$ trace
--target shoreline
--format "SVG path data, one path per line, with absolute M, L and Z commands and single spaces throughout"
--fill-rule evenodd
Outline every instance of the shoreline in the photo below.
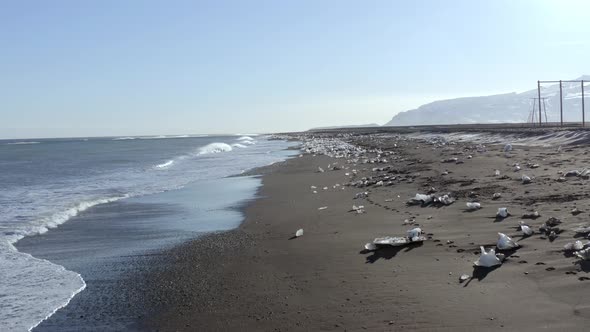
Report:
M 478 154 L 471 143 L 457 143 L 452 150 L 437 149 L 422 141 L 398 141 L 399 148 L 386 141 L 359 142 L 368 147 L 396 150 L 400 158 L 388 164 L 395 164 L 397 179 L 392 186 L 361 188 L 341 186 L 352 179 L 343 175 L 356 167 L 359 171 L 357 178 L 374 174 L 371 164 L 344 165 L 346 160 L 307 154 L 264 168 L 258 198 L 245 208 L 245 219 L 237 229 L 209 235 L 164 252 L 153 261 L 162 268 L 137 277 L 145 279 L 148 290 L 143 298 L 149 318 L 143 321 L 141 327 L 150 330 L 322 330 L 429 330 L 460 331 L 505 329 L 527 331 L 542 329 L 578 330 L 590 321 L 590 308 L 581 300 L 590 295 L 584 286 L 585 268 L 575 264 L 575 259 L 564 257 L 560 249 L 574 235 L 568 230 L 553 243 L 538 235 L 522 239 L 517 230 L 519 216 L 533 209 L 538 210 L 543 218 L 529 222 L 535 229 L 550 216 L 558 217 L 572 226 L 584 222 L 583 215 L 574 217 L 567 213 L 572 201 L 553 202 L 543 195 L 549 188 L 558 194 L 578 189 L 583 180 L 574 179 L 556 188 L 553 177 L 563 168 L 580 166 L 589 159 L 582 155 L 578 158 L 580 147 L 568 147 L 569 152 L 558 156 L 541 146 L 521 147 L 512 159 L 504 158 L 499 145 Z M 473 268 L 481 244 L 491 249 L 497 239 L 497 232 L 503 232 L 522 242 L 522 248 L 511 254 L 501 267 L 480 276 Z M 378 236 L 403 234 L 413 226 L 404 224 L 404 219 L 413 220 L 433 238 L 420 246 L 372 251 L 363 250 L 363 244 Z M 406 200 L 431 186 L 457 195 L 457 202 L 441 208 L 406 206 Z M 512 173 L 511 163 L 538 160 L 543 168 L 523 171 L 536 176 L 534 184 L 525 187 L 518 181 L 519 173 Z M 462 164 L 444 164 L 439 160 L 454 153 L 463 158 L 470 152 L 475 156 Z M 513 216 L 500 223 L 493 221 L 497 208 L 506 205 Z M 465 202 L 471 201 L 470 194 L 485 207 L 470 214 L 464 211 Z M 318 168 L 337 162 L 351 169 L 317 172 Z M 365 205 L 366 213 L 358 214 L 349 212 L 353 204 Z M 496 167 L 509 177 L 498 182 L 492 175 Z M 370 191 L 369 199 L 353 200 L 355 192 Z M 494 190 L 502 190 L 504 198 L 494 201 L 490 197 Z M 464 272 L 472 278 L 465 284 L 457 280 Z M 291 239 L 299 227 L 305 232 L 301 238 Z M 589 199 L 584 195 L 577 203 L 583 208 Z M 450 175 L 441 174 L 441 168 L 450 170 Z

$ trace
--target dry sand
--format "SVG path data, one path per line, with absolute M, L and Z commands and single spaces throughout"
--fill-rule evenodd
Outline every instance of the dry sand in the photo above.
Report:
M 346 160 L 308 154 L 267 168 L 264 172 L 260 198 L 245 208 L 246 220 L 237 230 L 208 236 L 174 249 L 161 256 L 168 262 L 166 268 L 150 273 L 145 301 L 154 313 L 145 323 L 148 329 L 213 331 L 221 330 L 275 331 L 360 330 L 388 331 L 409 330 L 478 331 L 483 330 L 532 331 L 541 330 L 584 330 L 590 321 L 590 266 L 563 252 L 563 245 L 576 239 L 571 229 L 588 221 L 590 210 L 587 186 L 590 180 L 569 176 L 565 182 L 557 182 L 558 172 L 590 166 L 590 159 L 584 146 L 567 147 L 558 153 L 556 147 L 515 147 L 511 158 L 505 158 L 501 145 L 489 145 L 486 152 L 477 152 L 473 144 L 465 143 L 443 147 L 424 142 L 361 136 L 349 139 L 358 144 L 395 152 L 386 164 L 347 164 Z M 477 260 L 480 246 L 495 247 L 499 231 L 519 240 L 522 247 L 507 258 L 503 265 L 486 273 L 474 272 L 473 262 Z M 403 224 L 405 219 L 413 219 L 433 238 L 423 244 L 400 248 L 385 248 L 372 252 L 363 251 L 363 245 L 379 236 L 402 235 L 413 226 Z M 535 210 L 541 214 L 539 219 L 525 221 L 535 230 L 550 217 L 561 218 L 563 231 L 553 243 L 538 233 L 523 240 L 517 224 L 523 214 Z M 458 200 L 452 205 L 440 207 L 407 206 L 406 202 L 417 193 L 425 193 L 432 186 L 440 193 L 451 192 Z M 391 186 L 360 188 L 341 185 L 365 177 L 386 174 L 371 169 L 390 165 L 390 175 L 398 177 Z M 512 215 L 501 221 L 494 220 L 498 207 L 507 207 Z M 465 212 L 465 203 L 473 200 L 481 202 L 482 210 Z M 532 184 L 524 185 L 519 181 L 522 174 L 534 176 Z M 350 211 L 353 204 L 365 206 L 366 213 L 357 214 Z M 441 163 L 441 159 L 456 157 L 465 163 Z M 364 191 L 370 192 L 368 199 L 353 199 L 355 194 Z M 474 275 L 471 280 L 460 284 L 459 277 L 463 274 Z M 327 170 L 336 162 L 349 169 Z M 574 216 L 569 212 L 575 205 L 584 212 Z M 299 227 L 305 232 L 302 237 L 291 239 Z M 502 192 L 502 199 L 491 200 L 494 192 Z M 359 171 L 356 177 L 346 176 L 353 168 Z M 529 169 L 526 162 L 540 164 L 539 168 Z M 515 172 L 512 165 L 519 162 L 523 170 Z M 496 168 L 507 178 L 494 177 Z M 327 172 L 318 172 L 319 165 Z

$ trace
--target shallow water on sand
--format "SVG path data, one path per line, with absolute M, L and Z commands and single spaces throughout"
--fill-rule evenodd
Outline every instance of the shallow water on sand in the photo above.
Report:
M 261 180 L 255 177 L 234 177 L 221 179 L 198 181 L 184 188 L 100 205 L 87 210 L 75 217 L 55 231 L 42 235 L 25 238 L 17 244 L 19 250 L 63 266 L 67 269 L 80 273 L 87 284 L 86 289 L 73 299 L 70 304 L 40 324 L 34 331 L 129 330 L 137 329 L 136 323 L 144 312 L 141 306 L 141 299 L 135 298 L 124 291 L 126 276 L 145 270 L 149 258 L 164 249 L 207 232 L 234 228 L 241 222 L 242 216 L 239 207 L 254 197 Z

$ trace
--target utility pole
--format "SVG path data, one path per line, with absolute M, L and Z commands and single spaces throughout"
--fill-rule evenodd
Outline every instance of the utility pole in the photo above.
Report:
M 559 81 L 560 93 L 560 124 L 562 128 L 563 126 L 563 105 L 562 88 L 562 80 Z
M 585 127 L 585 111 L 584 90 L 584 80 L 581 80 L 581 84 L 582 100 L 582 127 Z
M 541 102 L 541 93 L 540 88 L 541 90 L 541 84 L 539 80 L 538 82 L 538 96 L 539 104 L 538 108 L 539 116 L 539 126 L 542 126 L 542 119 Z

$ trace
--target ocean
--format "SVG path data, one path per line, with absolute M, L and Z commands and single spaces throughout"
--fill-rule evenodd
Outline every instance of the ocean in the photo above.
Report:
M 122 257 L 160 248 L 193 238 L 200 233 L 233 228 L 239 225 L 242 215 L 232 207 L 254 197 L 259 180 L 247 177 L 231 178 L 247 170 L 285 160 L 297 152 L 287 149 L 292 143 L 255 135 L 213 136 L 182 136 L 169 136 L 12 140 L 0 140 L 0 281 L 0 330 L 31 330 L 67 304 L 88 286 L 86 282 L 102 272 L 98 260 L 108 257 Z M 21 243 L 26 243 L 27 253 L 17 250 Z M 50 230 L 63 224 L 62 233 Z

